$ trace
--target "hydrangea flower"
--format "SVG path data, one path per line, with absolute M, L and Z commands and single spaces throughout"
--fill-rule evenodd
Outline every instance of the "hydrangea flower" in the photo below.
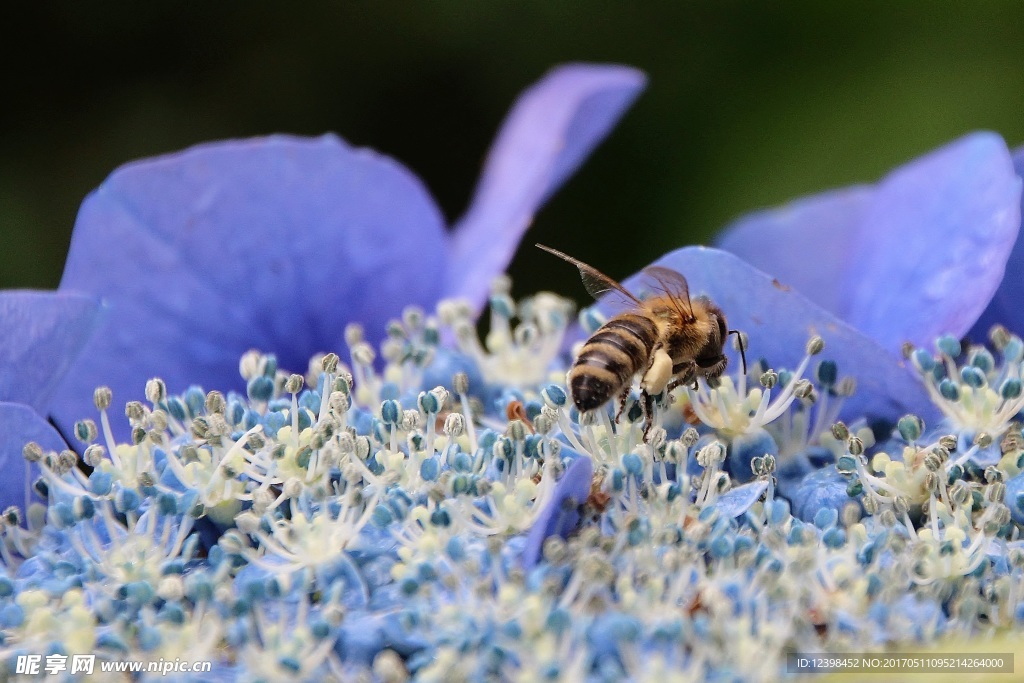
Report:
M 902 380 L 889 387 L 873 387 L 871 366 L 895 366 L 904 343 L 928 347 L 943 333 L 960 337 L 969 332 L 984 340 L 993 321 L 1015 326 L 1021 315 L 1006 305 L 1021 291 L 1017 271 L 1008 262 L 1015 250 L 1021 218 L 1021 182 L 1014 164 L 1021 164 L 1020 151 L 1014 159 L 1001 138 L 993 133 L 972 133 L 891 172 L 876 185 L 853 186 L 800 199 L 782 207 L 753 213 L 726 227 L 716 244 L 776 279 L 780 289 L 799 294 L 816 307 L 819 320 L 827 311 L 838 331 L 817 329 L 831 347 L 831 356 L 845 371 L 855 374 L 863 401 L 879 394 L 888 399 L 907 395 Z M 750 297 L 722 307 L 732 316 L 730 323 L 743 330 L 744 318 L 757 316 L 773 330 L 793 327 L 788 320 L 774 324 L 778 309 L 759 297 Z M 786 342 L 772 333 L 751 348 L 776 363 L 776 349 L 785 354 Z M 833 336 L 850 339 L 862 353 L 836 347 Z M 859 398 L 847 405 L 851 414 L 866 407 Z M 886 355 L 873 363 L 865 354 Z M 921 405 L 905 406 L 920 411 Z
M 485 299 L 491 279 L 503 270 L 538 207 L 566 180 L 610 129 L 644 86 L 643 74 L 627 67 L 577 64 L 557 68 L 521 96 L 498 133 L 468 211 L 448 232 L 440 211 L 419 179 L 396 161 L 370 150 L 357 148 L 332 135 L 314 139 L 280 136 L 205 144 L 174 154 L 129 164 L 116 171 L 83 202 L 76 224 L 60 290 L 93 294 L 109 309 L 99 330 L 57 391 L 51 412 L 66 435 L 75 421 L 93 411 L 88 399 L 97 385 L 109 385 L 121 401 L 137 396 L 146 380 L 159 374 L 174 392 L 198 382 L 226 389 L 237 385 L 238 357 L 252 347 L 275 353 L 282 367 L 302 370 L 312 355 L 339 345 L 346 323 L 360 322 L 373 342 L 380 340 L 386 322 L 411 303 L 430 308 L 443 296 L 466 298 L 477 310 Z
M 38 476 L 38 467 L 27 462 L 21 453 L 25 444 L 34 440 L 48 450 L 60 451 L 66 447 L 63 437 L 47 422 L 45 417 L 58 384 L 71 367 L 96 326 L 98 307 L 91 297 L 74 292 L 0 291 L 0 421 L 0 464 L 4 477 L 0 490 L 0 510 L 15 504 L 24 509 L 28 507 L 28 484 Z
M 635 392 L 617 405 L 579 415 L 564 384 L 568 356 L 560 353 L 572 306 L 551 294 L 513 301 L 507 278 L 491 283 L 491 331 L 483 343 L 476 337 L 472 304 L 444 299 L 431 310 L 407 306 L 378 345 L 373 330 L 345 329 L 351 366 L 332 353 L 310 356 L 307 375 L 283 373 L 274 354 L 246 351 L 237 362 L 246 393 L 197 386 L 175 392 L 159 377 L 145 381 L 144 399 L 123 404 L 131 439 L 119 439 L 111 428 L 112 391 L 89 391 L 100 419 L 77 421 L 73 434 L 86 446 L 78 457 L 37 417 L 53 384 L 91 329 L 95 306 L 83 295 L 19 293 L 0 295 L 0 311 L 12 322 L 2 389 L 27 423 L 10 426 L 17 439 L 35 424 L 55 441 L 30 443 L 22 452 L 42 473 L 36 488 L 49 505 L 27 530 L 10 514 L 0 515 L 0 678 L 14 678 L 20 655 L 95 652 L 100 661 L 210 663 L 210 672 L 171 672 L 170 680 L 404 680 L 771 681 L 785 676 L 788 654 L 925 650 L 947 640 L 956 646 L 1024 629 L 1024 431 L 1011 419 L 1020 409 L 1022 340 L 1000 327 L 991 337 L 998 354 L 941 336 L 935 355 L 919 347 L 909 360 L 927 382 L 915 382 L 886 347 L 734 255 L 716 249 L 686 248 L 660 261 L 688 275 L 695 294 L 711 293 L 748 337 L 749 368 L 733 363 L 719 380 L 654 398 L 648 425 Z M 450 388 L 429 386 L 428 353 L 459 349 L 493 391 L 473 396 L 466 373 L 455 373 Z M 864 417 L 926 406 L 928 399 L 940 405 L 951 433 L 934 433 L 918 415 L 903 415 L 890 436 L 876 440 Z M 191 152 L 205 162 L 171 166 L 170 196 L 220 156 L 238 152 L 230 145 Z M 279 148 L 306 161 L 310 149 L 348 150 L 339 141 L 273 140 L 237 144 Z M 293 236 L 285 231 L 265 239 L 256 262 L 269 270 Z M 167 234 L 143 247 L 176 253 L 175 241 L 194 237 Z M 837 356 L 861 382 L 858 393 L 838 371 Z M 533 208 L 499 202 L 512 222 Z M 366 297 L 380 282 L 368 276 Z M 853 410 L 849 426 L 836 416 Z

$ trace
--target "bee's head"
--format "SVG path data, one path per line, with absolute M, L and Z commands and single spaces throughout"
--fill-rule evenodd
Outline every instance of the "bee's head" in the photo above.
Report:
M 725 371 L 729 360 L 724 353 L 724 347 L 729 334 L 735 334 L 740 335 L 738 331 L 728 329 L 728 325 L 725 315 L 718 306 L 705 299 L 703 302 L 706 313 L 714 322 L 711 332 L 695 358 L 696 363 L 702 370 L 707 379 L 715 379 Z M 742 361 L 744 375 L 746 372 L 746 362 L 742 339 L 740 338 L 740 353 Z
M 738 343 L 738 349 L 741 357 L 743 373 L 747 373 L 747 366 L 745 356 L 745 338 L 739 330 L 729 330 L 725 315 L 716 305 L 710 304 L 708 308 L 709 315 L 713 315 L 717 324 L 717 335 L 715 339 L 709 339 L 707 344 L 702 348 L 700 356 L 709 358 L 715 356 L 719 359 L 724 359 L 724 347 L 729 334 L 736 334 Z

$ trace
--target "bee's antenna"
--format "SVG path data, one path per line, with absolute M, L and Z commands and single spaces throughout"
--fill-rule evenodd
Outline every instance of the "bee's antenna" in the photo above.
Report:
M 745 352 L 742 333 L 738 330 L 728 330 L 727 334 L 733 334 L 737 335 L 738 349 L 741 355 L 742 366 L 744 375 L 747 375 L 747 366 L 745 356 Z

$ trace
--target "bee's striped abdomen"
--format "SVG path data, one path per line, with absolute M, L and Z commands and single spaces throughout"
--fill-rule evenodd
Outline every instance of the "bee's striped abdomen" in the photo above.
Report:
M 590 411 L 600 406 L 619 393 L 630 381 L 635 374 L 646 366 L 658 337 L 658 330 L 654 322 L 648 317 L 633 313 L 624 313 L 614 317 L 602 326 L 583 346 L 569 373 L 569 387 L 575 406 L 582 412 Z

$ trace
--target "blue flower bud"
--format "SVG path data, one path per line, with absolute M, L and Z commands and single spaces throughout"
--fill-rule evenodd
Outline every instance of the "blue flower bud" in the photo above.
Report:
M 79 520 L 90 519 L 94 516 L 96 509 L 93 500 L 88 496 L 83 495 L 76 498 L 73 504 L 73 511 L 75 518 Z
M 507 294 L 493 294 L 490 298 L 490 304 L 492 312 L 502 318 L 511 319 L 515 314 L 515 305 L 511 297 Z
M 150 603 L 156 596 L 156 592 L 152 585 L 147 581 L 136 581 L 125 584 L 122 588 L 124 598 L 134 605 L 145 605 Z
M 822 536 L 822 540 L 825 545 L 830 548 L 837 549 L 845 545 L 846 541 L 846 532 L 843 528 L 833 526 L 827 529 Z
M 423 461 L 420 466 L 420 476 L 426 481 L 436 481 L 440 473 L 440 467 L 438 459 L 432 456 Z
M 401 406 L 397 400 L 384 400 L 381 405 L 381 419 L 383 423 L 390 426 L 394 426 L 401 420 L 402 412 Z
M 333 629 L 330 624 L 323 619 L 319 618 L 311 619 L 310 626 L 310 632 L 314 639 L 321 642 L 333 634 Z
M 114 500 L 115 509 L 119 512 L 123 513 L 138 509 L 140 502 L 138 494 L 132 489 L 121 488 L 116 492 Z
M 486 453 L 491 452 L 499 436 L 494 430 L 486 429 L 479 434 L 478 442 L 480 450 Z
M 615 468 L 611 470 L 611 476 L 612 490 L 618 493 L 622 492 L 625 487 L 625 474 L 623 470 L 619 468 Z
M 844 455 L 837 458 L 836 467 L 837 471 L 841 473 L 851 473 L 856 471 L 856 460 L 854 456 L 848 455 Z
M 541 390 L 541 395 L 546 404 L 554 408 L 558 408 L 565 405 L 567 398 L 565 391 L 559 385 L 551 384 Z
M 390 509 L 385 505 L 379 504 L 375 507 L 371 516 L 371 520 L 375 526 L 382 529 L 387 527 L 395 520 Z
M 210 580 L 204 577 L 197 577 L 193 576 L 186 579 L 186 595 L 192 602 L 207 601 L 211 600 L 214 594 L 214 586 Z
M 201 386 L 193 385 L 188 387 L 183 396 L 184 402 L 189 413 L 190 417 L 195 417 L 203 413 L 205 408 L 205 393 Z
M 428 415 L 434 415 L 438 413 L 440 409 L 439 402 L 436 395 L 430 392 L 423 391 L 419 393 L 417 400 L 418 406 L 421 411 Z
M 987 374 L 993 370 L 995 366 L 995 359 L 987 349 L 981 348 L 973 350 L 968 361 L 970 365 L 978 369 L 983 373 Z
M 492 449 L 494 457 L 511 461 L 515 452 L 515 448 L 511 439 L 504 437 L 497 438 Z
M 471 487 L 471 481 L 468 475 L 463 474 L 459 474 L 452 478 L 452 490 L 455 495 L 465 494 L 469 492 Z
M 250 379 L 247 383 L 246 392 L 250 400 L 260 402 L 266 402 L 270 400 L 273 395 L 274 387 L 274 383 L 273 379 L 264 375 L 261 375 Z
M 158 621 L 166 623 L 180 625 L 184 623 L 186 615 L 182 607 L 175 603 L 165 603 L 158 614 Z
M 177 513 L 177 498 L 174 494 L 167 492 L 163 492 L 157 495 L 157 507 L 161 515 L 173 515 Z
M 960 371 L 961 378 L 965 384 L 973 388 L 980 388 L 986 385 L 986 375 L 979 369 L 972 366 L 963 366 Z
M 709 549 L 712 556 L 718 559 L 721 559 L 732 556 L 734 550 L 734 546 L 731 540 L 728 536 L 723 535 L 714 539 L 711 543 Z
M 754 539 L 748 536 L 742 535 L 737 535 L 734 539 L 734 551 L 738 554 L 743 552 L 752 550 L 756 545 Z
M 180 422 L 185 421 L 187 417 L 187 407 L 178 397 L 171 397 L 166 400 L 167 411 L 169 415 Z
M 922 435 L 924 428 L 924 421 L 919 417 L 911 413 L 900 418 L 898 422 L 898 430 L 903 439 L 909 443 L 917 441 Z
M 837 380 L 838 374 L 837 364 L 833 361 L 829 360 L 824 360 L 818 363 L 816 370 L 816 376 L 820 385 L 826 388 L 834 386 Z
M 521 637 L 523 632 L 521 626 L 517 620 L 513 619 L 502 625 L 501 630 L 502 635 L 513 640 L 517 640 Z
M 961 345 L 958 339 L 950 335 L 943 335 L 936 340 L 936 347 L 944 354 L 952 358 L 958 357 L 961 353 Z
M 473 463 L 471 457 L 466 453 L 459 451 L 452 459 L 452 467 L 456 472 L 463 473 L 470 472 L 473 467 Z
M 229 401 L 225 416 L 229 423 L 229 424 L 236 425 L 240 424 L 243 420 L 246 412 L 245 407 L 241 401 L 233 398 Z
M 935 361 L 931 354 L 926 350 L 922 348 L 918 348 L 913 351 L 911 358 L 912 362 L 919 372 L 926 373 L 931 371 L 935 366 Z
M 430 514 L 430 523 L 436 526 L 452 526 L 452 516 L 444 508 L 437 508 L 432 512 Z
M 790 505 L 788 501 L 776 498 L 771 501 L 765 503 L 765 511 L 768 523 L 774 526 L 782 526 L 790 517 Z
M 939 391 L 943 398 L 950 401 L 959 401 L 960 395 L 960 390 L 956 383 L 955 383 L 948 378 L 943 378 L 939 383 Z
M 302 671 L 301 661 L 295 656 L 287 655 L 279 658 L 277 662 L 280 667 L 286 671 L 296 674 Z
M 112 478 L 109 473 L 99 470 L 94 470 L 89 477 L 89 490 L 93 493 L 100 496 L 105 496 L 110 493 L 112 486 Z
M 557 635 L 559 635 L 571 627 L 572 622 L 569 613 L 565 609 L 556 607 L 549 613 L 545 623 L 546 628 L 550 630 Z
M 838 511 L 831 508 L 822 508 L 815 513 L 813 521 L 815 526 L 823 530 L 832 527 L 834 527 L 838 519 Z
M 1004 380 L 1000 387 L 1000 396 L 1005 400 L 1012 400 L 1018 398 L 1022 392 L 1022 383 L 1020 379 L 1010 377 Z
M 457 562 L 465 558 L 465 548 L 464 541 L 458 537 L 452 537 L 447 543 L 445 549 L 447 555 L 453 560 Z
M 5 628 L 15 628 L 19 627 L 23 624 L 25 616 L 23 608 L 16 603 L 9 603 L 0 608 L 0 624 Z
M 635 477 L 640 477 L 643 471 L 643 463 L 640 457 L 634 453 L 629 453 L 622 457 L 622 463 L 626 473 Z

